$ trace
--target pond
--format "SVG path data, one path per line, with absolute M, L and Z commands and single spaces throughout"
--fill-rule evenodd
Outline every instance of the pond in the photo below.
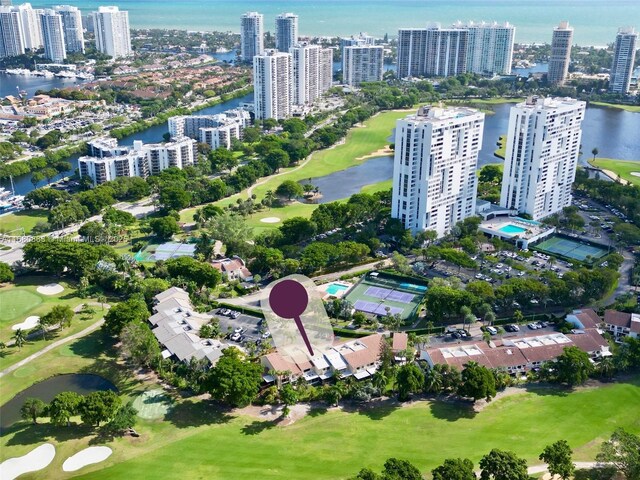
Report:
M 4 430 L 16 422 L 21 420 L 20 410 L 26 399 L 31 397 L 38 398 L 47 403 L 49 402 L 59 393 L 67 391 L 72 391 L 82 395 L 97 391 L 107 390 L 118 391 L 113 383 L 106 379 L 98 375 L 92 374 L 65 374 L 52 377 L 48 379 L 35 384 L 19 393 L 8 402 L 0 408 L 0 431 Z

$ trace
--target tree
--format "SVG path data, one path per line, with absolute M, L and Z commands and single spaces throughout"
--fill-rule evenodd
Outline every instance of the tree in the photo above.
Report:
M 105 316 L 105 322 L 102 328 L 111 335 L 118 336 L 124 327 L 128 324 L 134 322 L 142 323 L 147 321 L 150 315 L 145 302 L 138 298 L 134 297 L 115 305 L 109 310 Z
M 114 435 L 119 434 L 135 426 L 137 419 L 137 415 L 138 411 L 133 407 L 133 403 L 129 402 L 119 408 L 111 420 L 103 426 L 102 430 L 106 433 Z
M 52 424 L 61 426 L 65 425 L 69 426 L 71 417 L 78 414 L 79 408 L 82 401 L 82 396 L 74 392 L 61 392 L 53 398 L 48 407 L 48 411 Z
M 155 218 L 150 221 L 149 225 L 154 234 L 162 240 L 166 240 L 171 239 L 173 235 L 180 232 L 180 228 L 176 219 L 170 216 Z
M 462 372 L 462 382 L 458 388 L 458 394 L 462 396 L 471 398 L 475 401 L 484 398 L 489 402 L 496 394 L 495 379 L 491 371 L 485 367 L 473 361 L 466 364 Z
M 213 288 L 219 284 L 222 278 L 221 272 L 214 267 L 210 263 L 201 262 L 191 257 L 183 256 L 166 261 L 165 265 L 170 276 L 174 278 L 180 277 L 192 281 L 201 289 L 205 286 Z
M 552 365 L 553 373 L 553 381 L 566 384 L 570 386 L 580 385 L 585 383 L 593 372 L 594 368 L 587 353 L 575 346 L 563 348 L 563 352 Z
M 398 399 L 401 401 L 406 401 L 410 399 L 411 394 L 421 391 L 424 383 L 424 376 L 421 369 L 416 365 L 412 363 L 401 366 L 396 376 L 396 387 L 398 391 Z
M 593 156 L 593 161 L 597 160 L 596 159 L 596 157 L 599 153 L 599 152 L 598 148 L 593 148 L 591 152 Z
M 121 405 L 121 399 L 116 393 L 110 390 L 99 391 L 91 392 L 83 398 L 79 406 L 79 411 L 82 421 L 88 425 L 99 426 L 101 422 L 105 422 L 114 417 Z
M 121 351 L 124 357 L 130 359 L 136 366 L 148 367 L 152 365 L 156 359 L 160 357 L 161 351 L 157 340 L 147 323 L 134 322 L 125 325 L 120 334 Z
M 37 418 L 43 416 L 45 412 L 47 407 L 46 403 L 39 399 L 30 397 L 26 399 L 23 405 L 20 410 L 21 416 L 24 420 L 31 420 L 33 424 L 37 424 Z
M 423 478 L 417 467 L 407 461 L 394 458 L 389 458 L 384 465 L 382 478 L 385 480 L 422 480 Z
M 395 251 L 392 255 L 392 262 L 395 269 L 399 272 L 404 274 L 411 273 L 411 267 L 407 258 L 403 255 Z
M 9 265 L 3 262 L 0 262 L 0 283 L 5 283 L 12 282 L 14 279 L 14 274 Z
M 480 480 L 529 480 L 529 476 L 527 473 L 527 464 L 525 460 L 518 458 L 513 452 L 494 449 L 491 452 L 483 457 L 480 462 L 481 473 Z
M 280 393 L 280 398 L 284 406 L 282 413 L 284 417 L 287 417 L 290 411 L 290 406 L 295 405 L 298 401 L 298 394 L 294 388 L 289 384 L 285 384 Z
M 239 350 L 233 347 L 229 347 L 224 350 L 221 357 L 213 368 L 211 368 L 208 379 L 210 392 L 213 398 L 225 402 L 234 407 L 243 407 L 248 405 L 255 399 L 262 381 L 260 365 L 246 361 Z
M 48 331 L 49 326 L 51 325 L 48 320 L 48 319 L 45 314 L 44 316 L 39 317 L 36 325 L 33 331 L 39 331 L 42 335 L 42 339 L 46 341 L 46 335 Z
M 52 326 L 55 325 L 59 325 L 60 328 L 65 328 L 70 326 L 74 315 L 74 311 L 70 306 L 66 305 L 55 305 L 49 312 L 42 317 L 45 321 L 46 325 Z
M 541 460 L 548 464 L 548 472 L 553 476 L 559 475 L 562 480 L 568 480 L 573 476 L 575 469 L 572 459 L 572 450 L 569 445 L 565 440 L 560 440 L 545 447 L 539 458 Z
M 600 451 L 596 457 L 597 462 L 607 462 L 611 463 L 616 467 L 617 471 L 622 472 L 628 480 L 640 478 L 640 436 L 631 433 L 622 428 L 618 428 L 614 432 L 609 440 L 603 443 Z
M 189 206 L 192 200 L 192 194 L 181 186 L 171 184 L 160 189 L 159 200 L 159 204 L 167 211 L 179 211 Z
M 292 245 L 308 239 L 316 233 L 317 227 L 314 222 L 306 218 L 297 216 L 284 220 L 279 230 L 282 235 L 282 244 L 288 245 Z
M 249 243 L 253 237 L 253 230 L 241 216 L 229 213 L 215 216 L 209 220 L 209 231 L 213 237 L 221 241 L 225 246 L 227 255 L 235 254 L 244 257 L 249 255 L 253 246 Z
M 473 469 L 474 466 L 472 461 L 468 459 L 455 458 L 457 459 L 446 459 L 443 464 L 432 471 L 433 480 L 476 480 L 476 476 Z
M 26 335 L 25 335 L 23 330 L 19 328 L 19 329 L 15 330 L 13 337 L 15 344 L 18 348 L 20 350 L 26 341 Z
M 292 180 L 286 180 L 280 184 L 277 188 L 275 193 L 279 196 L 285 197 L 289 200 L 296 197 L 302 196 L 304 192 L 303 187 L 298 183 Z

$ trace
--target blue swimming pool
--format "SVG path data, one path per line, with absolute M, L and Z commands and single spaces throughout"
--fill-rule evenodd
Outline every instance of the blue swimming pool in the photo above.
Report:
M 327 287 L 326 292 L 332 295 L 338 294 L 337 293 L 348 289 L 349 287 L 345 285 L 333 283 Z
M 419 285 L 408 283 L 402 283 L 399 286 L 406 289 L 417 290 L 415 291 L 426 292 L 428 287 Z
M 507 234 L 520 234 L 524 232 L 526 232 L 526 228 L 511 224 L 509 224 L 500 228 L 499 231 L 500 231 Z

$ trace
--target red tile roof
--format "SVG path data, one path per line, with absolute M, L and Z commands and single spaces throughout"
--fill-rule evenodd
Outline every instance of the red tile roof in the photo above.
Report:
M 408 343 L 408 335 L 403 332 L 394 333 L 393 337 L 392 350 L 395 352 L 406 350 Z
M 606 310 L 605 312 L 604 321 L 606 324 L 629 328 L 631 321 L 631 314 L 614 310 Z

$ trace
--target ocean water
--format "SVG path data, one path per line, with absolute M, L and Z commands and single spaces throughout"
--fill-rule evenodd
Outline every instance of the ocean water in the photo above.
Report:
M 100 0 L 71 0 L 72 4 L 87 12 L 105 4 L 114 4 L 129 12 L 131 26 L 135 28 L 175 28 L 202 31 L 239 31 L 239 16 L 245 11 L 258 11 L 265 15 L 265 30 L 273 32 L 275 15 L 282 12 L 294 12 L 300 16 L 300 35 L 342 36 L 366 32 L 375 36 L 396 35 L 399 27 L 420 27 L 429 22 L 439 22 L 446 25 L 458 20 L 508 21 L 516 26 L 516 42 L 550 42 L 553 27 L 565 19 L 575 27 L 574 42 L 581 45 L 605 45 L 612 42 L 619 27 L 635 23 L 635 27 L 640 28 L 640 0 L 365 0 L 118 0 L 111 3 Z M 59 0 L 35 1 L 30 2 L 36 7 L 47 7 L 59 4 Z

